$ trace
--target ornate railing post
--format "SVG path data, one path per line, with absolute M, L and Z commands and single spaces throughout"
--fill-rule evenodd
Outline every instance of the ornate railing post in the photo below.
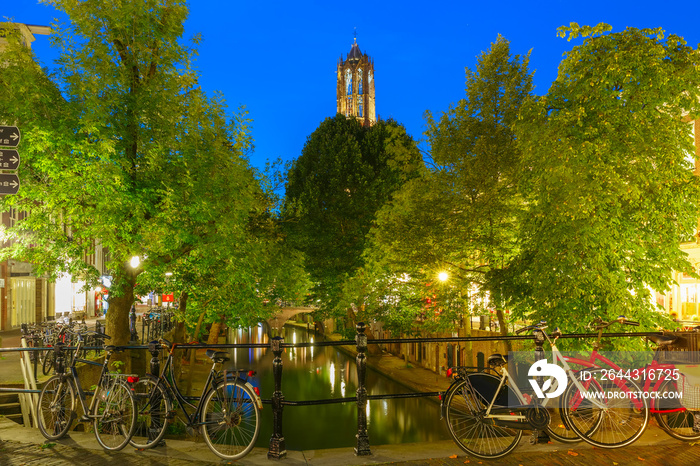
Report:
M 281 345 L 283 341 L 282 337 L 277 336 L 271 339 L 271 346 L 274 356 L 273 364 L 274 386 L 275 389 L 272 395 L 273 429 L 273 433 L 270 440 L 268 455 L 268 459 L 282 459 L 286 457 L 286 449 L 285 440 L 282 433 L 282 423 L 283 405 L 284 397 L 281 390 L 282 370 L 282 360 L 281 356 L 282 350 Z
M 358 387 L 356 392 L 357 402 L 357 414 L 358 432 L 356 436 L 357 440 L 355 450 L 356 456 L 364 456 L 371 455 L 367 430 L 367 419 L 366 410 L 368 401 L 367 396 L 367 391 L 365 387 L 366 373 L 366 357 L 365 353 L 367 349 L 367 337 L 364 332 L 366 328 L 365 324 L 361 322 L 357 324 L 356 344 L 357 352 L 356 362 L 358 375 Z

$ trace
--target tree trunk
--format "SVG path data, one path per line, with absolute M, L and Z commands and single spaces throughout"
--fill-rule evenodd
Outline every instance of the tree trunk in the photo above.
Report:
M 189 371 L 186 388 L 186 395 L 191 396 L 192 382 L 194 374 L 194 366 L 196 362 L 196 349 L 191 349 L 190 352 Z M 202 311 L 200 314 L 194 333 L 189 342 L 193 342 L 197 339 L 194 338 L 199 335 L 201 327 L 206 311 Z
M 218 344 L 218 340 L 222 329 L 223 329 L 225 324 L 222 322 L 214 322 L 211 326 L 210 331 L 207 342 L 207 344 Z
M 497 308 L 496 313 L 499 325 L 499 330 L 500 334 L 504 337 L 508 335 L 508 331 L 507 326 L 508 322 L 506 321 L 505 316 L 501 308 Z M 504 342 L 508 352 L 512 352 L 512 345 L 510 340 L 505 340 Z
M 129 344 L 131 333 L 129 327 L 129 315 L 131 306 L 134 302 L 134 291 L 135 275 L 133 271 L 128 270 L 125 266 L 114 275 L 120 274 L 123 278 L 120 296 L 114 296 L 112 293 L 109 300 L 109 306 L 106 317 L 106 333 L 111 337 L 109 344 L 117 346 L 125 346 Z M 131 373 L 130 350 L 122 353 L 115 353 L 112 357 L 112 361 L 120 361 L 124 362 L 124 366 L 119 368 L 122 373 Z
M 177 322 L 172 332 L 171 337 L 173 343 L 186 343 L 186 328 L 184 316 L 186 315 L 187 309 L 187 300 L 188 296 L 187 292 L 183 292 L 180 297 L 178 311 L 182 317 L 182 321 Z M 182 362 L 184 354 L 181 352 L 173 358 L 174 372 L 177 381 L 180 379 L 182 372 Z

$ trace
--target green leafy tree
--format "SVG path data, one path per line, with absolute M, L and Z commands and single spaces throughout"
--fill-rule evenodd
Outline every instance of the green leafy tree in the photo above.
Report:
M 572 39 L 580 36 L 586 39 L 564 56 L 556 81 L 544 97 L 531 100 L 524 108 L 516 129 L 527 173 L 522 186 L 530 207 L 520 230 L 524 245 L 506 280 L 518 304 L 518 316 L 552 321 L 566 331 L 579 331 L 595 317 L 612 318 L 622 314 L 650 325 L 663 319 L 650 298 L 650 290 L 666 291 L 672 283 L 671 271 L 691 271 L 686 255 L 679 248 L 679 242 L 690 237 L 697 224 L 700 186 L 686 157 L 694 152 L 688 119 L 697 116 L 700 94 L 700 53 L 675 34 L 666 38 L 662 29 L 629 29 L 612 34 L 610 26 L 583 27 L 573 24 L 558 31 Z
M 187 11 L 184 1 L 124 1 L 120 2 L 59 0 L 48 3 L 67 13 L 70 23 L 55 28 L 52 41 L 61 51 L 55 75 L 39 70 L 30 51 L 15 40 L 1 57 L 9 72 L 1 74 L 0 120 L 17 122 L 23 129 L 22 187 L 18 195 L 5 198 L 3 203 L 30 214 L 14 229 L 16 243 L 2 255 L 22 258 L 36 265 L 37 272 L 54 275 L 66 271 L 90 281 L 98 273 L 83 260 L 98 239 L 108 251 L 107 265 L 113 276 L 107 327 L 117 344 L 125 344 L 128 338 L 128 315 L 137 281 L 157 283 L 170 266 L 187 279 L 200 293 L 190 301 L 202 306 L 217 293 L 216 284 L 224 287 L 234 282 L 253 288 L 254 279 L 245 275 L 245 253 L 259 251 L 250 246 L 250 220 L 260 208 L 260 187 L 244 156 L 251 147 L 243 114 L 226 121 L 222 101 L 205 97 L 198 89 L 196 74 L 189 65 L 194 50 L 180 42 Z M 213 287 L 205 291 L 207 273 L 218 277 Z M 143 258 L 140 267 L 132 268 L 128 262 L 133 255 Z
M 373 231 L 367 282 L 376 284 L 377 293 L 372 306 L 386 323 L 394 322 L 403 332 L 413 319 L 420 319 L 423 330 L 451 327 L 460 314 L 497 312 L 502 331 L 506 329 L 505 301 L 498 276 L 518 251 L 518 223 L 525 204 L 518 190 L 522 169 L 522 156 L 512 130 L 522 103 L 532 92 L 532 77 L 528 69 L 528 56 L 511 55 L 509 42 L 500 36 L 490 49 L 479 57 L 474 71 L 466 69 L 466 97 L 436 120 L 427 112 L 427 135 L 434 166 L 421 172 L 421 176 L 408 182 L 379 213 L 377 227 Z M 443 283 L 438 281 L 439 272 L 447 272 L 449 279 Z M 387 288 L 394 297 L 388 300 L 381 297 Z
M 296 159 L 288 173 L 285 202 L 282 216 L 292 245 L 303 252 L 307 271 L 314 286 L 312 290 L 314 302 L 325 311 L 336 310 L 342 312 L 348 309 L 338 309 L 344 283 L 363 264 L 362 253 L 365 247 L 366 235 L 375 219 L 375 213 L 407 179 L 411 178 L 422 162 L 415 143 L 402 126 L 393 121 L 379 121 L 371 127 L 364 127 L 357 121 L 339 114 L 333 118 L 327 118 L 308 138 L 300 157 Z

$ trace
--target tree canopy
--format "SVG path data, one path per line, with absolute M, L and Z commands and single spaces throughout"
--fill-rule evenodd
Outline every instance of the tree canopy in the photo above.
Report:
M 303 252 L 306 268 L 314 285 L 313 296 L 322 308 L 328 310 L 335 308 L 339 302 L 344 282 L 363 264 L 362 254 L 365 246 L 366 235 L 374 221 L 376 210 L 391 198 L 392 193 L 415 173 L 422 163 L 417 147 L 403 127 L 396 122 L 381 120 L 371 127 L 364 127 L 358 121 L 339 114 L 333 118 L 327 118 L 308 138 L 300 156 L 289 169 L 283 216 L 291 244 Z
M 697 117 L 700 94 L 700 51 L 686 45 L 681 37 L 666 34 L 660 29 L 629 29 L 611 34 L 609 26 L 583 27 L 573 24 L 560 29 L 561 36 L 585 37 L 583 43 L 573 48 L 562 61 L 557 78 L 545 96 L 531 99 L 522 110 L 516 129 L 526 175 L 521 186 L 529 207 L 521 227 L 522 249 L 507 278 L 518 315 L 552 320 L 567 331 L 576 331 L 595 317 L 613 318 L 622 313 L 650 325 L 663 319 L 650 298 L 650 290 L 665 291 L 671 288 L 673 270 L 693 273 L 685 253 L 680 250 L 679 243 L 691 237 L 697 224 L 700 186 L 693 172 L 695 153 L 689 122 Z
M 384 320 L 390 319 L 405 331 L 413 319 L 420 316 L 424 327 L 439 328 L 452 325 L 460 314 L 489 312 L 486 308 L 503 310 L 499 280 L 491 278 L 508 264 L 517 251 L 519 221 L 525 205 L 518 188 L 522 169 L 522 156 L 512 129 L 523 101 L 528 98 L 532 89 L 532 76 L 528 69 L 529 56 L 511 55 L 508 41 L 499 36 L 489 51 L 479 55 L 475 71 L 466 69 L 466 96 L 437 120 L 427 112 L 427 136 L 433 164 L 430 169 L 423 170 L 420 177 L 410 180 L 379 213 L 377 225 L 372 232 L 372 246 L 367 253 L 371 259 L 366 278 L 367 282 L 380 285 L 371 289 L 390 290 L 394 298 L 387 300 L 377 295 L 370 306 Z M 449 278 L 444 284 L 438 281 L 439 272 L 446 272 Z
M 269 196 L 262 190 L 260 176 L 249 167 L 246 154 L 253 148 L 244 111 L 229 117 L 222 97 L 208 97 L 199 89 L 197 73 L 190 67 L 198 36 L 188 46 L 182 39 L 187 11 L 185 2 L 175 0 L 155 1 L 90 2 L 57 0 L 50 3 L 67 14 L 69 23 L 54 26 L 51 42 L 61 51 L 55 73 L 37 68 L 33 54 L 15 36 L 1 59 L 8 71 L 0 76 L 0 120 L 19 123 L 23 132 L 20 194 L 4 198 L 3 204 L 29 213 L 14 229 L 15 244 L 1 253 L 32 262 L 37 272 L 55 275 L 67 271 L 90 282 L 98 272 L 83 259 L 92 252 L 97 239 L 108 252 L 107 267 L 113 276 L 107 328 L 119 345 L 128 339 L 128 311 L 134 299 L 135 286 L 170 287 L 190 294 L 190 302 L 209 312 L 209 319 L 232 323 L 262 312 L 263 286 L 272 287 L 275 278 L 262 275 L 274 268 L 265 256 L 279 243 L 269 227 L 264 235 L 256 235 L 269 212 Z M 128 264 L 131 256 L 141 256 L 141 265 L 134 269 Z M 172 273 L 167 283 L 165 272 Z

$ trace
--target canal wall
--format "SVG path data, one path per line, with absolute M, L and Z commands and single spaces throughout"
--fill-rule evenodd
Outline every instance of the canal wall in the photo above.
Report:
M 411 390 L 418 392 L 435 392 L 444 391 L 449 387 L 450 381 L 446 376 L 446 367 L 460 365 L 477 366 L 477 362 L 483 362 L 494 352 L 508 352 L 504 342 L 486 341 L 443 343 L 407 343 L 385 344 L 380 341 L 391 337 L 387 334 L 379 335 L 384 338 L 371 338 L 378 336 L 372 333 L 368 339 L 367 366 Z M 461 329 L 456 336 L 453 332 L 423 335 L 424 338 L 445 338 L 460 337 L 497 336 L 499 333 L 472 329 Z M 354 358 L 357 354 L 356 347 L 352 345 L 336 347 L 341 351 Z M 341 341 L 347 338 L 337 333 L 320 336 L 331 341 Z M 517 341 L 512 350 L 527 349 L 528 341 L 523 342 Z M 424 358 L 418 359 L 419 351 L 435 355 L 435 361 Z M 370 352 L 368 348 L 378 344 L 383 351 Z M 447 365 L 450 352 L 452 353 L 452 364 Z M 306 324 L 296 324 L 296 326 L 306 328 Z
M 528 341 L 516 341 L 510 342 L 510 348 L 502 341 L 432 342 L 382 343 L 382 340 L 393 338 L 415 338 L 404 335 L 391 335 L 389 331 L 384 329 L 381 322 L 370 324 L 367 331 L 368 339 L 368 355 L 381 353 L 394 356 L 411 365 L 427 369 L 438 375 L 444 375 L 449 367 L 460 366 L 485 367 L 489 356 L 494 353 L 506 354 L 510 351 L 531 350 L 533 345 Z M 421 334 L 420 338 L 492 337 L 501 336 L 499 332 L 470 328 L 463 326 L 450 332 L 428 333 Z M 334 320 L 327 320 L 323 322 L 324 335 L 331 339 L 344 339 L 341 335 L 334 333 L 336 327 Z

